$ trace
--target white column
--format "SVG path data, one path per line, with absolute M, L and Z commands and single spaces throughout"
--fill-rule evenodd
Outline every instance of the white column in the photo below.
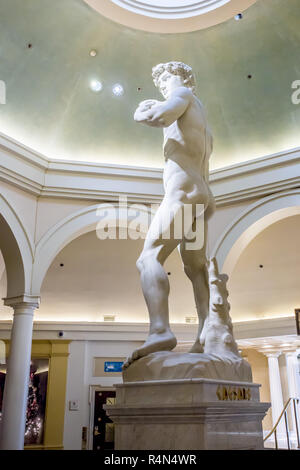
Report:
M 282 352 L 264 352 L 268 359 L 269 378 L 270 386 L 270 390 L 272 409 L 272 415 L 273 427 L 283 409 L 283 398 L 279 367 L 278 358 Z M 282 418 L 280 423 L 277 428 L 277 432 L 279 436 L 286 436 L 284 418 Z
M 299 379 L 300 379 L 299 375 L 297 355 L 296 350 L 292 351 L 285 351 L 287 369 L 288 383 L 289 393 L 289 397 L 296 398 L 300 398 Z
M 288 386 L 289 394 L 289 398 L 300 398 L 299 381 L 299 375 L 297 355 L 296 350 L 285 351 L 286 362 L 287 370 Z M 292 417 L 293 431 L 294 439 L 296 436 L 296 425 L 294 409 L 294 405 L 292 403 L 292 407 L 290 410 L 290 414 Z M 296 410 L 299 418 L 299 405 L 296 405 Z M 300 425 L 298 420 L 298 430 Z
M 0 449 L 5 450 L 22 450 L 24 447 L 24 437 L 30 368 L 31 354 L 33 319 L 34 310 L 39 306 L 39 298 L 25 295 L 20 297 L 4 299 L 4 304 L 14 308 L 14 315 L 11 336 L 9 357 L 4 391 L 3 408 Z

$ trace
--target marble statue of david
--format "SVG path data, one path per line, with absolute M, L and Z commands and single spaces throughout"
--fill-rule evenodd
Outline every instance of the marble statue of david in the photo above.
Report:
M 140 272 L 142 288 L 148 309 L 150 320 L 150 329 L 148 338 L 142 346 L 135 350 L 123 367 L 128 367 L 133 361 L 154 352 L 172 350 L 176 345 L 176 339 L 170 328 L 168 303 L 169 289 L 168 277 L 163 267 L 165 261 L 175 248 L 179 246 L 185 272 L 192 283 L 199 321 L 199 327 L 196 340 L 190 352 L 202 353 L 205 339 L 205 321 L 208 317 L 209 303 L 209 292 L 206 247 L 207 222 L 214 211 L 214 199 L 209 187 L 209 159 L 212 153 L 213 141 L 206 119 L 202 104 L 195 94 L 195 82 L 191 67 L 181 62 L 174 61 L 154 66 L 152 74 L 155 85 L 164 97 L 165 101 L 147 100 L 140 103 L 134 115 L 135 121 L 154 127 L 163 128 L 165 165 L 163 178 L 165 193 L 163 200 L 154 217 L 147 234 L 143 250 L 137 262 L 137 266 Z M 165 225 L 168 220 L 170 233 L 173 233 L 176 215 L 180 209 L 187 204 L 192 207 L 191 231 L 195 227 L 199 203 L 204 209 L 204 244 L 200 249 L 194 250 L 188 249 L 184 234 L 181 238 L 175 237 L 164 238 L 162 231 L 166 229 Z

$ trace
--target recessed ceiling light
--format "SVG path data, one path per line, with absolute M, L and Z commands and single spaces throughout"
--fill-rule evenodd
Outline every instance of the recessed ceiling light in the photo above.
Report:
M 242 13 L 238 13 L 240 14 L 235 15 L 234 19 L 235 17 L 235 21 L 236 19 L 237 21 L 242 19 L 243 18 L 243 14 Z
M 103 318 L 104 321 L 107 322 L 114 322 L 116 320 L 116 316 L 114 315 L 104 315 Z
M 124 92 L 124 90 L 123 86 L 117 83 L 118 84 L 115 84 L 112 88 L 113 94 L 116 96 L 122 96 Z
M 191 317 L 185 317 L 185 323 L 192 324 L 198 323 L 197 322 L 197 317 L 189 316 Z
M 90 54 L 91 57 L 95 57 L 97 55 L 97 51 L 93 49 L 92 49 L 89 54 Z
M 90 89 L 95 92 L 99 92 L 102 90 L 102 86 L 103 87 L 101 82 L 97 80 L 92 80 L 90 83 Z

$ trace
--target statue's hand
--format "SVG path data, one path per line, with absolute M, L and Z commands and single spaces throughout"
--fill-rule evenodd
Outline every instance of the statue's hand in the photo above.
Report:
M 146 100 L 145 100 L 140 103 L 139 104 L 137 109 L 138 109 L 142 112 L 144 112 L 150 109 L 157 104 L 160 103 L 158 100 L 150 99 Z
M 153 117 L 154 111 L 152 108 L 161 103 L 160 101 L 152 99 L 147 99 L 149 100 L 142 101 L 139 105 L 135 112 L 134 116 L 134 120 L 137 122 L 148 122 Z
M 138 107 L 134 114 L 134 120 L 137 122 L 146 122 L 148 120 L 149 116 L 149 110 L 143 111 L 139 110 L 141 109 L 139 108 Z

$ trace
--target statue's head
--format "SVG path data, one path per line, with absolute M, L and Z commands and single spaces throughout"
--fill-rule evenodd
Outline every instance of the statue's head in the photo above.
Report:
M 173 90 L 179 87 L 184 86 L 191 89 L 194 93 L 195 89 L 195 79 L 191 67 L 181 62 L 173 61 L 172 62 L 157 64 L 152 70 L 152 75 L 155 86 L 157 87 L 165 98 L 167 98 Z

